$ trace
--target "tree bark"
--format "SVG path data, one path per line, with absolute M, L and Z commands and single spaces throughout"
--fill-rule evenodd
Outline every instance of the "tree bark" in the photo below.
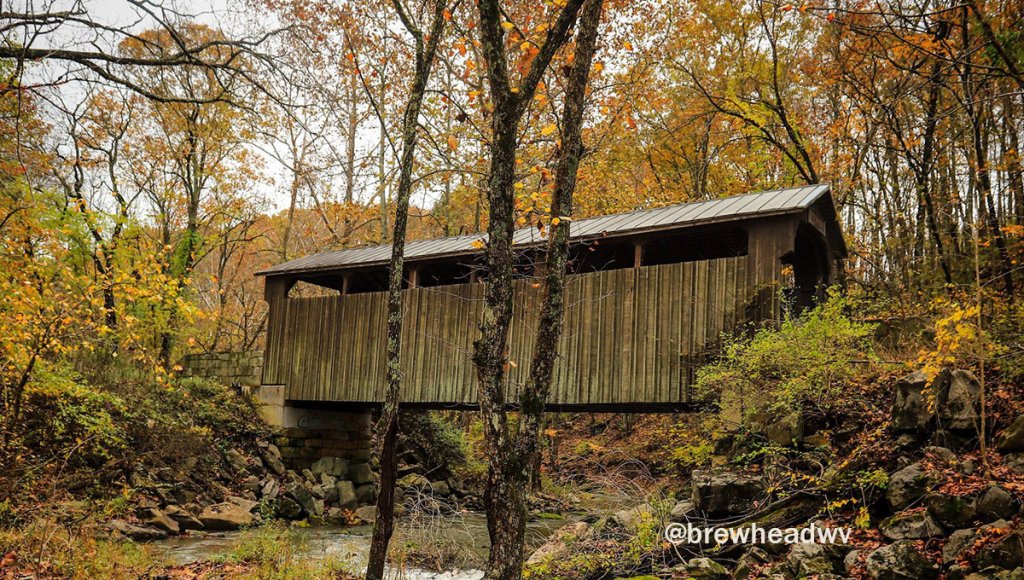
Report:
M 433 20 L 427 39 L 406 13 L 400 0 L 395 0 L 394 4 L 404 25 L 414 38 L 416 46 L 416 69 L 403 117 L 402 136 L 402 152 L 396 202 L 397 207 L 392 238 L 392 251 L 389 268 L 389 281 L 387 307 L 386 393 L 381 415 L 376 426 L 378 440 L 376 450 L 380 472 L 380 488 L 377 500 L 377 508 L 366 575 L 367 580 L 383 580 L 388 546 L 394 529 L 394 491 L 397 468 L 396 442 L 401 384 L 402 293 L 404 265 L 404 253 L 409 207 L 412 189 L 412 175 L 418 134 L 420 110 L 444 25 L 446 0 L 436 0 L 433 12 Z
M 518 127 L 522 116 L 555 52 L 564 42 L 584 0 L 568 0 L 519 86 L 512 89 L 507 69 L 501 10 L 496 0 L 481 0 L 478 4 L 480 16 L 480 32 L 493 110 L 488 187 L 489 208 L 486 301 L 480 337 L 475 344 L 474 359 L 477 368 L 479 400 L 485 443 L 490 459 L 484 500 L 491 543 L 486 574 L 490 579 L 509 580 L 522 578 L 527 493 L 531 462 L 538 448 L 538 432 L 550 383 L 561 326 L 562 302 L 573 190 L 581 151 L 580 131 L 586 83 L 595 46 L 602 0 L 586 0 L 563 111 L 563 145 L 559 157 L 552 211 L 552 228 L 546 260 L 544 299 L 537 345 L 530 376 L 519 401 L 521 413 L 518 432 L 512 433 L 507 415 L 504 388 L 508 338 L 513 309 L 513 275 L 514 187 Z

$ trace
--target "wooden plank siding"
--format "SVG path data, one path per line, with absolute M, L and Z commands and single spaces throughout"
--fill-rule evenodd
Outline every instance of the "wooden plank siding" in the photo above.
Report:
M 567 283 L 565 325 L 549 403 L 567 405 L 687 403 L 693 363 L 726 332 L 745 319 L 754 291 L 748 256 L 739 257 L 611 270 L 572 276 Z M 263 384 L 285 384 L 287 400 L 380 403 L 385 371 L 385 332 L 386 292 L 374 292 L 311 298 L 287 298 L 287 286 L 268 282 L 266 296 L 270 307 Z M 471 404 L 476 401 L 476 376 L 471 357 L 483 308 L 483 283 L 406 289 L 403 340 L 404 403 Z M 541 291 L 532 280 L 516 281 L 514 319 L 509 344 L 509 401 L 515 402 L 518 389 L 527 378 L 540 310 Z

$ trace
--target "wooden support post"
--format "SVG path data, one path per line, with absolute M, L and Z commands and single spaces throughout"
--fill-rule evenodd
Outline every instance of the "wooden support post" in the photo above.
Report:
M 642 242 L 634 242 L 634 268 L 640 268 L 643 264 L 643 254 L 644 246 Z
M 343 275 L 341 293 L 343 295 L 349 294 L 350 283 L 351 277 L 351 273 L 346 271 Z
M 418 285 L 418 274 L 419 270 L 416 268 L 410 268 L 409 272 L 408 285 L 408 289 L 415 289 Z

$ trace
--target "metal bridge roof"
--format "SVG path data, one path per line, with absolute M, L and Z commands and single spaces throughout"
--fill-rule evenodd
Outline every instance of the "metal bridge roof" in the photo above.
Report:
M 620 236 L 659 230 L 802 211 L 830 191 L 827 183 L 808 186 L 758 192 L 711 200 L 692 202 L 619 214 L 600 216 L 573 221 L 570 239 L 579 241 L 606 236 Z M 389 264 L 391 252 L 391 244 L 328 251 L 303 257 L 257 272 L 258 276 L 321 271 Z M 486 232 L 459 236 L 408 242 L 405 249 L 405 262 L 481 252 L 478 242 L 487 242 Z M 546 241 L 534 226 L 516 230 L 513 244 L 523 247 L 541 244 Z

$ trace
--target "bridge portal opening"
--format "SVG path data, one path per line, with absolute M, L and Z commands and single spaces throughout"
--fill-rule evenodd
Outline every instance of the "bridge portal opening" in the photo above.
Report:
M 807 309 L 812 308 L 825 299 L 826 289 L 831 278 L 830 263 L 826 241 L 820 233 L 808 224 L 802 224 L 798 227 L 794 245 L 794 250 L 782 257 L 781 281 L 787 310 L 793 314 L 798 315 Z

